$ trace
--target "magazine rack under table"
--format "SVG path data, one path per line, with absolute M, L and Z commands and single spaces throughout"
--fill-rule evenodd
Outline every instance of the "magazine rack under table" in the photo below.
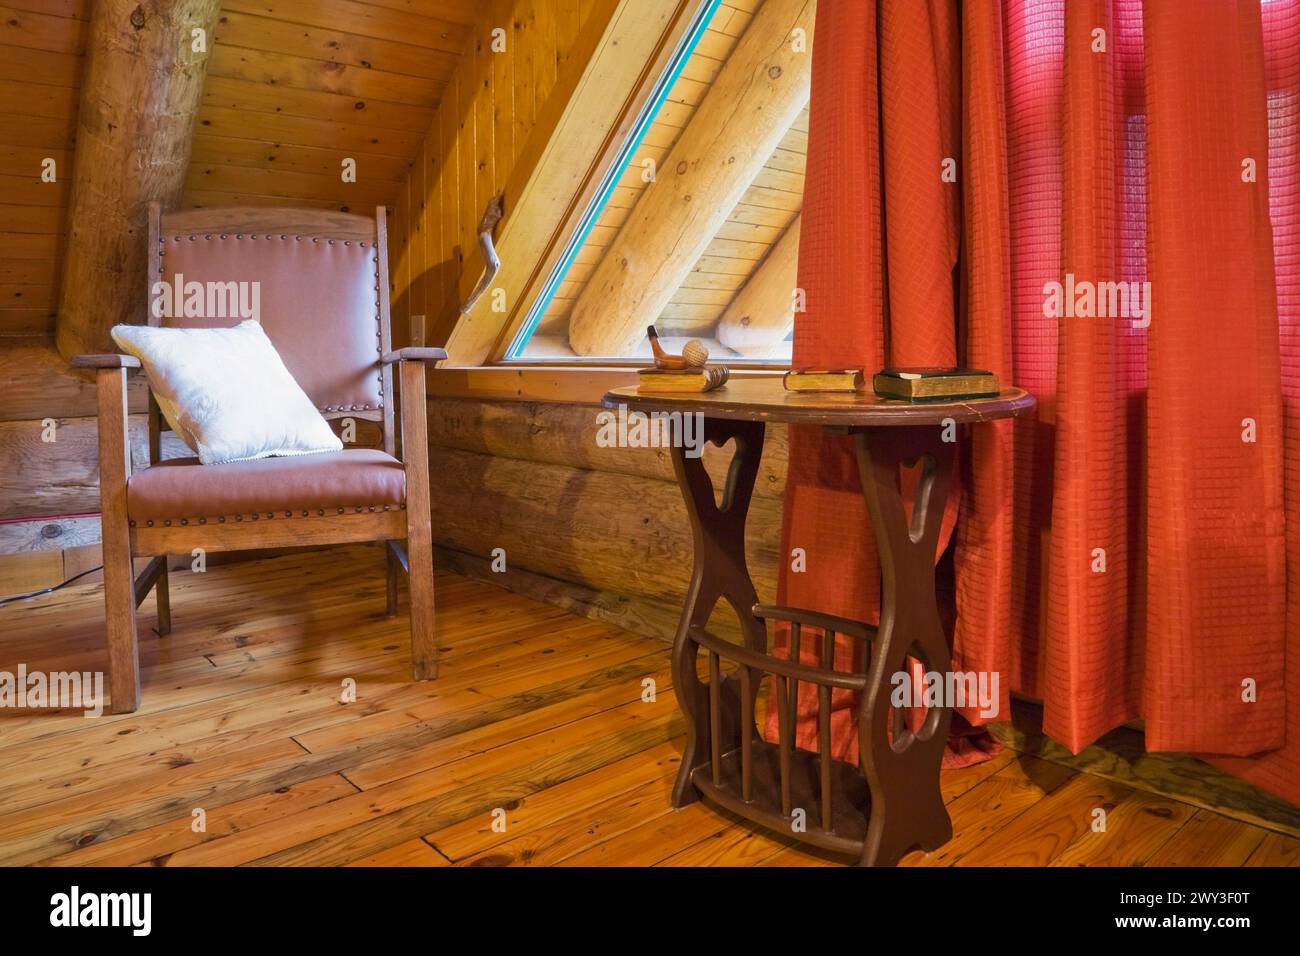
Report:
M 639 393 L 634 385 L 607 392 L 603 406 L 637 412 L 699 414 L 704 429 L 686 435 L 721 446 L 733 438 L 737 444 L 720 507 L 702 460 L 673 440 L 672 457 L 694 534 L 694 566 L 671 658 L 675 692 L 686 723 L 686 744 L 672 799 L 677 808 L 703 797 L 751 821 L 825 849 L 856 855 L 862 865 L 893 865 L 914 846 L 933 850 L 951 838 L 951 824 L 941 798 L 939 771 L 951 713 L 949 708 L 931 708 L 915 733 L 904 724 L 904 710 L 890 707 L 891 676 L 904 670 L 907 657 L 922 660 L 926 669 L 947 674 L 951 662 L 935 596 L 934 559 L 960 425 L 1025 415 L 1035 400 L 1020 388 L 987 399 L 920 404 L 877 398 L 870 394 L 792 394 L 773 378 L 738 380 L 709 393 Z M 768 422 L 816 426 L 852 436 L 882 570 L 880 627 L 802 609 L 760 605 L 744 559 L 744 529 Z M 830 753 L 830 702 L 833 689 L 856 692 L 860 768 L 798 748 L 793 744 L 799 683 L 818 687 L 818 751 Z M 779 731 L 777 744 L 763 740 L 753 714 L 761 680 L 772 675 Z M 871 643 L 866 674 L 833 669 L 836 634 Z M 744 644 L 724 641 L 704 629 L 718 600 L 725 599 L 740 617 Z M 792 657 L 776 657 L 768 647 L 767 620 L 790 624 Z M 900 467 L 923 465 L 909 523 L 900 491 Z M 822 667 L 800 662 L 799 648 L 812 627 Z M 700 680 L 696 660 L 702 648 L 708 655 L 708 681 Z M 736 667 L 723 675 L 723 659 Z M 792 826 L 801 809 L 803 828 Z

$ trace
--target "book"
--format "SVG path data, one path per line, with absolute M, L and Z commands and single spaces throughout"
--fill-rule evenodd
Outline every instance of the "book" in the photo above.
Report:
M 985 370 L 953 368 L 887 368 L 875 374 L 873 381 L 874 393 L 883 397 L 916 402 L 921 401 L 948 401 L 997 396 L 1000 390 L 996 376 Z
M 724 366 L 709 366 L 681 369 L 646 368 L 638 370 L 638 392 L 673 392 L 677 393 L 706 392 L 723 386 L 729 377 L 729 369 Z
M 799 368 L 786 373 L 783 379 L 786 390 L 805 392 L 858 392 L 865 386 L 865 370 L 861 368 L 829 369 Z

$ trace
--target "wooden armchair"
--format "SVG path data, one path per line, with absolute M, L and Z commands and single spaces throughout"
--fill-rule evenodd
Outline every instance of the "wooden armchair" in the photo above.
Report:
M 149 324 L 194 327 L 231 326 L 242 320 L 238 311 L 218 307 L 219 317 L 157 316 L 155 282 L 198 282 L 221 293 L 233 282 L 259 283 L 261 323 L 291 373 L 326 418 L 372 421 L 382 429 L 382 447 L 205 466 L 194 457 L 160 461 L 160 432 L 167 427 L 151 394 L 149 408 L 149 466 L 132 474 L 125 377 L 140 364 L 133 357 L 115 354 L 78 356 L 72 365 L 97 370 L 103 557 L 111 703 L 114 712 L 133 712 L 141 699 L 135 610 L 151 589 L 156 591 L 160 635 L 170 632 L 167 555 L 370 541 L 386 541 L 388 613 L 396 614 L 398 566 L 409 572 L 413 674 L 417 681 L 436 677 L 432 549 L 425 393 L 425 364 L 447 358 L 442 349 L 412 347 L 391 351 L 385 210 L 378 207 L 375 217 L 285 208 L 233 208 L 161 213 L 155 203 L 149 216 Z M 401 385 L 401 461 L 396 457 L 393 365 L 397 366 Z M 134 556 L 153 556 L 138 578 L 132 569 Z

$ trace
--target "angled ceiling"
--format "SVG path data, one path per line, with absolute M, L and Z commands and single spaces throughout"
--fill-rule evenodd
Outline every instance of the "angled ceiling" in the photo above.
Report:
M 224 0 L 215 36 L 183 202 L 187 206 L 246 204 L 306 205 L 327 208 L 391 206 L 422 141 L 447 82 L 467 47 L 469 34 L 484 5 L 474 0 Z M 46 336 L 53 330 L 91 0 L 0 0 L 0 336 Z M 47 157 L 56 160 L 57 182 L 41 182 L 41 164 Z M 342 181 L 342 160 L 356 160 L 356 183 Z
M 735 354 L 717 340 L 717 326 L 724 312 L 801 212 L 807 142 L 807 110 L 802 111 L 777 147 L 655 323 L 660 335 L 675 345 L 689 338 L 702 338 L 715 357 L 731 357 Z M 644 190 L 655 187 L 642 176 L 646 159 L 661 164 L 689 122 L 763 0 L 725 0 L 714 16 L 565 277 L 522 354 L 522 358 L 573 358 L 567 339 L 568 318 L 574 304 Z M 788 346 L 771 350 L 763 357 L 788 359 Z M 649 344 L 645 342 L 636 355 L 649 355 Z M 783 302 L 789 300 L 789 290 L 780 293 Z

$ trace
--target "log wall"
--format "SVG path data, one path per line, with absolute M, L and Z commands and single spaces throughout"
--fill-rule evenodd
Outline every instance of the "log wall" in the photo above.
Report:
M 439 564 L 646 634 L 666 638 L 672 635 L 691 571 L 692 536 L 667 449 L 599 448 L 596 405 L 433 399 L 429 411 L 433 483 L 434 536 L 441 549 Z M 785 428 L 771 426 L 750 513 L 747 556 L 761 599 L 774 600 L 787 455 Z M 730 449 L 706 448 L 705 462 L 717 485 L 730 459 Z M 490 559 L 494 548 L 506 550 L 506 572 L 493 572 Z M 734 620 L 723 614 L 720 630 L 730 631 Z

